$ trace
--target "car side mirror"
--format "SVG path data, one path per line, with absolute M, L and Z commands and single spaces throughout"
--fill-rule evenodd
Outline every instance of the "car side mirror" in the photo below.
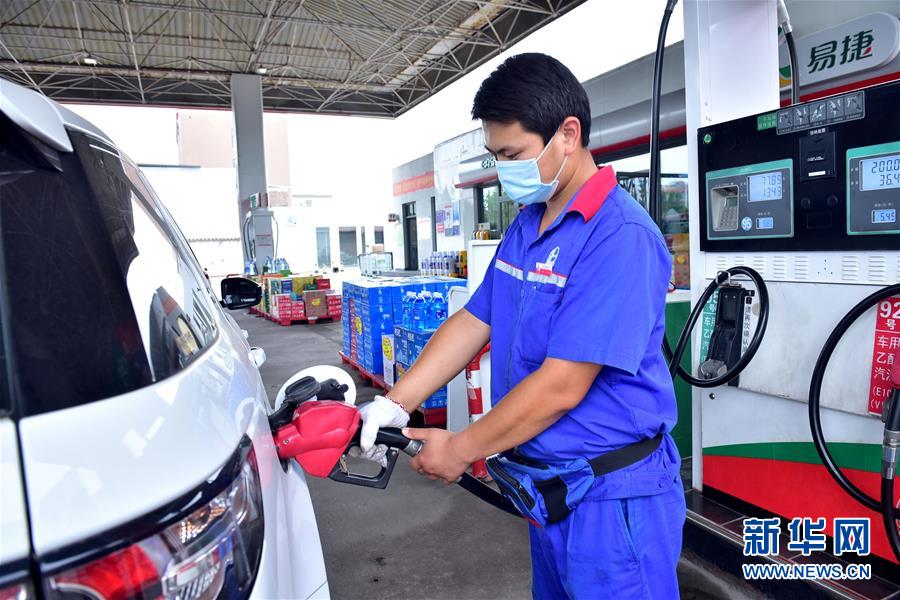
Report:
M 256 305 L 262 300 L 262 288 L 258 284 L 251 280 L 239 277 L 229 277 L 221 280 L 221 289 L 222 305 L 231 310 L 251 307 Z

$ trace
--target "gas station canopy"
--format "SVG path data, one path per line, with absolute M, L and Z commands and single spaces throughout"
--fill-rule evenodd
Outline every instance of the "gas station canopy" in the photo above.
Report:
M 583 2 L 579 0 L 265 0 L 235 2 L 231 0 L 13 0 L 0 8 L 0 76 L 34 88 L 58 101 L 229 108 L 231 104 L 229 78 L 235 72 L 261 75 L 264 110 L 396 117 L 532 32 Z

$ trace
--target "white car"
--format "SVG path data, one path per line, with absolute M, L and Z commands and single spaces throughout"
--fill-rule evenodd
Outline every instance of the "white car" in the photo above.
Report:
M 221 306 L 182 234 L 139 170 L 101 131 L 69 110 L 28 89 L 0 79 L 0 469 L 0 599 L 54 598 L 327 598 L 329 594 L 317 525 L 304 475 L 295 461 L 279 462 L 267 418 L 272 409 L 257 368 L 261 357 Z M 246 297 L 230 296 L 231 308 L 246 305 Z

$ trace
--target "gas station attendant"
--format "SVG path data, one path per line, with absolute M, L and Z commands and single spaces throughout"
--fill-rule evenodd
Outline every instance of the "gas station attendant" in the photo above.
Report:
M 619 185 L 611 166 L 598 169 L 588 149 L 590 110 L 587 94 L 575 76 L 557 60 L 542 54 L 521 54 L 508 59 L 483 82 L 473 102 L 472 117 L 482 121 L 486 148 L 494 155 L 503 192 L 525 207 L 510 226 L 479 288 L 467 304 L 437 331 L 413 367 L 388 394 L 363 407 L 362 447 L 370 458 L 380 459 L 385 449 L 374 446 L 375 434 L 380 427 L 406 427 L 410 412 L 458 373 L 490 341 L 492 411 L 458 434 L 439 429 L 406 429 L 407 436 L 425 441 L 424 449 L 410 464 L 423 475 L 452 484 L 475 460 L 500 453 L 489 470 L 503 492 L 530 521 L 534 598 L 677 598 L 676 567 L 681 548 L 685 509 L 678 450 L 669 434 L 677 418 L 673 384 L 661 350 L 666 296 L 672 260 L 660 232 L 645 210 Z

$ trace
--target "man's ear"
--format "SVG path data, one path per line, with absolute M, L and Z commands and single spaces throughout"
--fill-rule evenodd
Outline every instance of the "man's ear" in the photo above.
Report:
M 581 124 L 579 118 L 572 116 L 565 118 L 560 128 L 563 135 L 565 146 L 565 152 L 567 155 L 573 153 L 580 147 L 581 141 Z

